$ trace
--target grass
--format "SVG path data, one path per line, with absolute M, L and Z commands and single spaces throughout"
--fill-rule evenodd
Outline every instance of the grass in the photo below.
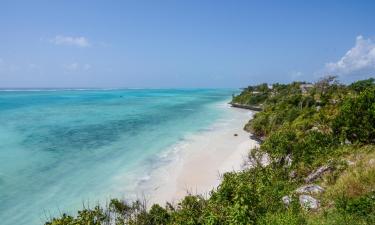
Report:
M 375 224 L 375 214 L 374 216 L 375 207 L 375 148 L 372 144 L 368 146 L 356 147 L 351 147 L 352 150 L 355 149 L 356 153 L 348 155 L 342 159 L 349 164 L 344 171 L 338 172 L 339 176 L 335 179 L 335 183 L 330 185 L 327 181 L 334 172 L 326 175 L 322 185 L 327 187 L 326 191 L 321 198 L 322 202 L 322 209 L 317 213 L 308 215 L 308 224 L 314 225 L 321 224 L 329 225 L 332 224 Z

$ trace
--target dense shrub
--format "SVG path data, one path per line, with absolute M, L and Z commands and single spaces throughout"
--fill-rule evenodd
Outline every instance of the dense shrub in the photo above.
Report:
M 297 141 L 297 136 L 295 132 L 286 128 L 284 129 L 286 130 L 282 130 L 275 132 L 267 138 L 267 139 L 261 147 L 265 152 L 269 153 L 271 157 L 275 160 L 278 160 L 290 154 L 294 155 Z
M 295 148 L 295 152 L 293 153 L 294 159 L 300 162 L 311 165 L 315 162 L 320 164 L 320 160 L 327 161 L 329 155 L 334 151 L 334 148 L 337 143 L 332 135 L 316 131 L 310 131 L 303 138 L 299 139 L 299 142 Z
M 362 80 L 355 82 L 348 86 L 349 88 L 349 89 L 353 90 L 358 93 L 359 93 L 365 90 L 366 89 L 370 88 L 375 86 L 375 79 L 373 78 L 369 78 L 371 79 L 363 80 Z
M 150 218 L 150 225 L 159 225 L 168 224 L 170 221 L 170 215 L 166 209 L 157 204 L 154 204 L 151 208 L 149 212 Z
M 288 210 L 284 210 L 281 212 L 273 213 L 269 213 L 265 215 L 265 216 L 261 218 L 258 224 L 263 225 L 301 225 L 306 224 L 305 218 L 303 216 L 300 212 L 292 211 L 294 210 L 286 209 Z
M 357 96 L 351 96 L 346 99 L 343 103 L 340 109 L 340 113 L 335 122 L 334 125 L 335 132 L 345 138 L 352 142 L 369 143 L 375 143 L 375 86 L 370 88 L 366 89 Z
M 346 215 L 346 214 L 353 215 L 360 217 L 370 223 L 370 221 L 373 225 L 375 222 L 375 191 L 366 194 L 362 196 L 351 198 L 347 196 L 341 196 L 335 201 L 336 207 L 341 214 Z
M 203 211 L 205 207 L 206 203 L 206 200 L 200 196 L 187 195 L 178 205 L 178 210 L 173 213 L 173 220 L 174 224 L 181 224 L 194 225 L 203 224 Z

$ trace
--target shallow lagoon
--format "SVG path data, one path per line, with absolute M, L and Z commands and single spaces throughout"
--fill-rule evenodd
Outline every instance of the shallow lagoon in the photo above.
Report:
M 221 89 L 172 89 L 168 90 L 148 89 L 126 89 L 122 90 L 80 90 L 0 91 L 0 216 L 1 224 L 41 224 L 47 217 L 63 212 L 73 212 L 84 204 L 94 205 L 98 201 L 104 202 L 111 197 L 136 198 L 136 189 L 148 176 L 151 170 L 164 161 L 169 147 L 174 145 L 190 134 L 201 131 L 219 119 L 226 116 L 226 111 L 216 105 L 229 100 L 232 93 L 237 90 Z

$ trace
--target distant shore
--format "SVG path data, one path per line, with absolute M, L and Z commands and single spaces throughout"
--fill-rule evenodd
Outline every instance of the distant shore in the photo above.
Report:
M 207 196 L 212 189 L 217 187 L 220 183 L 220 175 L 226 172 L 233 171 L 238 171 L 242 169 L 250 150 L 258 145 L 255 140 L 250 139 L 250 134 L 243 130 L 243 126 L 252 118 L 254 112 L 246 109 L 234 108 L 227 104 L 221 106 L 230 112 L 230 117 L 218 122 L 208 131 L 204 131 L 189 138 L 187 142 L 180 146 L 180 151 L 178 156 L 173 162 L 162 168 L 157 169 L 151 176 L 153 177 L 150 182 L 156 185 L 152 188 L 153 190 L 147 197 L 149 203 L 158 203 L 164 205 L 166 201 L 171 202 L 176 202 L 188 194 L 200 194 Z

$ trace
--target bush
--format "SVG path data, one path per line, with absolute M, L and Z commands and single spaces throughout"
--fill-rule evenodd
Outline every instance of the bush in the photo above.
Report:
M 202 224 L 203 220 L 203 211 L 205 207 L 206 203 L 206 200 L 202 197 L 200 196 L 188 195 L 178 204 L 178 210 L 177 210 L 172 214 L 173 218 L 173 223 L 176 224 L 180 224 L 195 225 Z
M 339 115 L 334 124 L 334 128 L 335 132 L 343 138 L 345 138 L 352 142 L 367 143 L 375 143 L 375 87 L 366 89 L 359 94 L 359 96 L 351 97 L 347 98 L 342 105 Z
M 366 89 L 370 88 L 375 86 L 375 79 L 373 78 L 371 78 L 366 80 L 362 80 L 352 83 L 353 84 L 349 85 L 349 88 L 353 90 L 358 93 L 359 93 L 365 90 Z
M 335 147 L 337 143 L 335 139 L 332 135 L 323 133 L 318 131 L 309 131 L 303 138 L 299 139 L 299 142 L 293 155 L 295 160 L 302 162 L 302 161 L 306 164 L 320 163 L 322 159 L 323 162 L 327 160 L 327 156 L 333 152 Z
M 306 224 L 306 221 L 303 216 L 300 212 L 296 212 L 292 210 L 286 210 L 282 212 L 272 213 L 268 213 L 263 217 L 260 220 L 258 224 L 263 225 L 301 225 Z
M 297 141 L 297 136 L 295 132 L 286 128 L 282 130 L 275 132 L 269 136 L 267 140 L 265 141 L 261 147 L 261 149 L 268 153 L 274 160 L 283 160 L 287 155 L 292 154 L 295 152 L 295 148 Z
M 170 221 L 170 215 L 166 209 L 157 204 L 154 204 L 151 208 L 149 212 L 150 220 L 150 225 L 159 225 L 168 224 Z
M 347 196 L 341 196 L 337 199 L 335 203 L 336 207 L 341 214 L 345 215 L 349 214 L 364 219 L 366 222 L 374 224 L 375 222 L 375 191 L 373 191 L 365 195 L 352 198 L 351 198 Z

